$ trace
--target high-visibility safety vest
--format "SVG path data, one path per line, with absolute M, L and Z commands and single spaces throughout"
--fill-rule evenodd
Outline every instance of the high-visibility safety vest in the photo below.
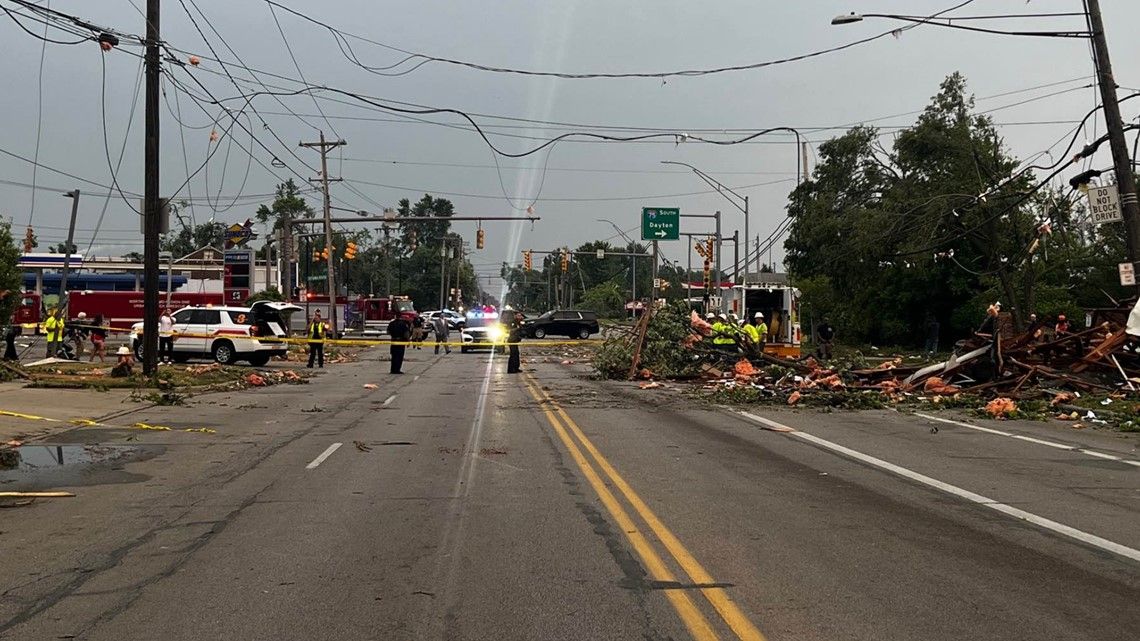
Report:
M 718 345 L 735 345 L 735 329 L 727 323 L 718 320 L 718 321 L 712 324 L 713 340 L 713 344 Z
M 742 328 L 742 332 L 749 338 L 752 343 L 757 344 L 761 342 L 761 335 L 757 327 L 757 326 L 748 324 Z
M 758 335 L 757 342 L 765 341 L 768 333 L 769 332 L 767 324 L 762 322 L 754 327 Z
M 315 340 L 321 340 L 325 339 L 326 325 L 323 321 L 314 321 L 309 325 L 308 338 Z
M 56 342 L 61 340 L 64 327 L 64 323 L 61 319 L 54 317 L 49 317 L 44 324 L 48 342 Z

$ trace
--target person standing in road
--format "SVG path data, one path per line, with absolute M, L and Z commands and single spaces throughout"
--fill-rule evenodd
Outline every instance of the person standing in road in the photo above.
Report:
M 401 316 L 398 316 L 389 323 L 388 332 L 390 336 L 391 342 L 390 352 L 391 356 L 391 374 L 403 374 L 402 369 L 402 364 L 405 356 L 406 348 L 406 344 L 410 339 L 412 335 L 412 328 L 411 324 Z
M 76 356 L 76 361 L 82 361 L 85 351 L 85 343 L 89 334 L 89 330 L 86 312 L 79 312 L 70 329 L 70 334 L 75 344 Z
M 432 323 L 436 340 L 435 355 L 439 355 L 441 344 L 444 348 L 446 354 L 450 354 L 450 345 L 448 344 L 449 332 L 448 322 L 445 316 L 441 312 L 435 316 Z
M 105 346 L 107 330 L 104 326 L 104 318 L 102 314 L 97 314 L 94 320 L 90 331 L 90 335 L 92 343 L 92 353 L 89 362 L 93 362 L 97 355 L 101 362 L 105 362 Z
M 50 312 L 48 317 L 44 323 L 47 345 L 47 351 L 46 358 L 50 358 L 55 357 L 61 345 L 65 322 L 60 317 L 61 311 L 57 308 L 53 308 Z
M 168 364 L 173 361 L 174 321 L 169 308 L 164 308 L 159 319 L 159 361 Z
M 729 352 L 736 352 L 736 342 L 737 328 L 729 323 L 727 315 L 723 313 L 718 313 L 716 322 L 712 326 L 713 345 L 718 349 Z
M 521 359 L 519 347 L 522 337 L 522 326 L 523 318 L 522 314 L 516 312 L 510 324 L 508 336 L 509 353 L 507 373 L 519 373 L 521 370 Z
M 324 358 L 324 343 L 326 336 L 328 327 L 321 317 L 320 310 L 314 312 L 313 318 L 308 328 L 307 333 L 309 351 L 309 355 L 307 367 L 312 368 L 316 359 L 319 368 L 323 368 Z
M 832 348 L 834 337 L 834 328 L 829 324 L 828 319 L 824 317 L 820 325 L 817 326 L 816 330 L 818 342 L 818 355 L 825 360 L 830 360 L 832 357 Z

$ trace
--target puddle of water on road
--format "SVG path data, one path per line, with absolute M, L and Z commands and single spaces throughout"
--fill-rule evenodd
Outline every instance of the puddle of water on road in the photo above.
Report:
M 145 460 L 156 456 L 166 448 L 159 446 L 152 446 L 81 444 L 35 444 L 0 450 L 0 486 L 6 489 L 130 482 L 144 479 L 141 475 L 124 473 L 121 468 L 128 462 Z

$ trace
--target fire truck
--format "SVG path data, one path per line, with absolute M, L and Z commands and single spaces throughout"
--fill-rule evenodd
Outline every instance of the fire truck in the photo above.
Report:
M 90 320 L 102 314 L 106 326 L 127 332 L 134 323 L 142 321 L 144 316 L 144 293 L 140 291 L 70 291 L 68 299 L 68 316 L 73 319 L 82 311 Z M 41 296 L 27 291 L 22 298 L 21 305 L 14 311 L 12 322 L 26 329 L 42 333 L 39 327 L 46 316 Z M 222 305 L 223 297 L 222 293 L 191 293 L 173 292 L 170 297 L 169 307 L 174 311 L 190 305 Z M 159 307 L 168 307 L 166 294 L 160 292 Z
M 336 312 L 341 323 L 339 328 L 342 336 L 349 338 L 379 337 L 386 334 L 388 324 L 399 315 L 410 323 L 420 316 L 408 296 L 378 297 L 370 297 L 364 296 L 354 297 L 338 296 L 336 302 Z M 302 300 L 296 303 L 305 309 L 305 314 L 293 314 L 290 323 L 292 332 L 304 333 L 314 313 L 319 311 L 323 319 L 328 320 L 330 312 L 330 301 L 327 295 L 309 293 L 301 296 Z
M 345 311 L 345 334 L 366 337 L 377 337 L 387 333 L 388 324 L 398 316 L 412 324 L 419 316 L 410 298 L 406 296 L 399 296 L 376 298 L 362 296 L 350 302 Z

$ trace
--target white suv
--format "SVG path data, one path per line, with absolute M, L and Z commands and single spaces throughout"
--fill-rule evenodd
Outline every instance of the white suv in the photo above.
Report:
M 300 307 L 289 303 L 260 301 L 250 307 L 208 306 L 195 306 L 183 308 L 173 314 L 175 336 L 173 351 L 175 361 L 184 362 L 193 357 L 213 358 L 217 363 L 230 364 L 244 359 L 257 367 L 267 364 L 273 356 L 285 356 L 288 348 L 286 343 L 262 341 L 260 337 L 287 338 L 287 322 L 282 314 L 301 311 Z M 142 342 L 143 322 L 132 325 L 130 344 L 137 358 L 142 359 Z

